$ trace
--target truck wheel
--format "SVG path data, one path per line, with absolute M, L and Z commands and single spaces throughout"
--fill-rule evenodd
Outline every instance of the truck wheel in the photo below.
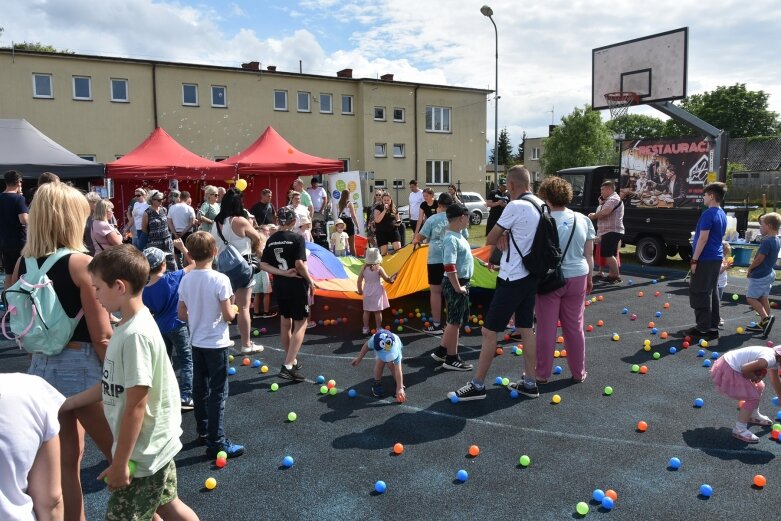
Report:
M 470 221 L 472 225 L 477 225 L 481 224 L 482 220 L 482 215 L 479 211 L 477 212 L 473 212 L 470 217 Z
M 655 237 L 644 237 L 637 242 L 636 251 L 637 257 L 641 264 L 654 266 L 660 264 L 666 257 L 666 250 L 665 246 L 661 240 Z
M 691 261 L 692 255 L 692 250 L 691 246 L 686 245 L 688 246 L 682 246 L 680 247 L 678 252 L 681 258 L 684 262 L 688 263 Z

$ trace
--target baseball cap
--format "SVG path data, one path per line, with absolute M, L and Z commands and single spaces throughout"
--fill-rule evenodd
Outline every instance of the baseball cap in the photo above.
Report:
M 147 260 L 149 264 L 151 270 L 153 270 L 160 266 L 165 260 L 166 255 L 161 249 L 154 247 L 149 247 L 145 249 L 144 248 L 143 253 Z
M 401 356 L 402 343 L 398 336 L 388 331 L 381 331 L 374 335 L 370 343 L 371 347 L 375 350 L 377 358 L 386 363 L 392 362 Z
M 277 215 L 278 221 L 280 225 L 288 225 L 296 220 L 296 214 L 294 210 L 289 206 L 285 206 L 278 209 Z

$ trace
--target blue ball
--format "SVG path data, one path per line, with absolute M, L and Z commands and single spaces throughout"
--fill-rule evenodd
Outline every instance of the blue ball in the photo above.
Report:
M 348 397 L 353 398 L 357 397 L 357 393 L 355 389 L 349 389 L 348 392 Z
M 253 359 L 251 366 L 254 368 L 260 367 L 261 363 L 260 360 L 256 360 L 258 359 L 254 360 Z
M 754 321 L 751 321 L 749 325 L 751 327 L 756 327 L 757 325 L 758 324 Z
M 672 345 L 669 349 L 670 354 L 675 354 L 677 353 L 677 349 L 673 346 Z
M 316 379 L 317 384 L 321 384 L 325 383 L 325 377 L 322 375 L 318 375 Z
M 235 375 L 237 371 L 236 372 L 236 368 L 232 367 L 229 367 L 227 373 L 228 371 L 228 375 Z
M 780 402 L 778 396 L 776 396 L 772 398 L 772 402 L 774 406 L 778 406 Z
M 502 377 L 497 376 L 495 380 L 495 385 L 502 385 Z
M 717 352 L 712 352 L 711 355 L 711 359 L 717 359 L 719 357 L 719 353 Z
M 552 373 L 557 375 L 562 373 L 562 367 L 557 365 L 558 366 L 555 366 Z
M 294 459 L 290 456 L 285 456 L 282 461 L 282 466 L 286 467 L 284 468 L 289 468 L 293 466 L 294 464 Z
M 398 319 L 394 319 L 394 325 L 398 325 L 399 324 L 399 320 Z
M 457 472 L 457 476 L 456 476 L 458 481 L 463 482 L 467 481 L 468 477 L 468 472 L 462 469 Z
M 704 357 L 705 355 L 705 351 L 703 349 L 699 349 L 697 355 L 699 357 Z
M 704 404 L 704 400 L 701 398 L 696 398 L 694 401 L 694 407 L 699 408 L 701 408 Z
M 607 510 L 612 510 L 614 507 L 614 502 L 611 497 L 605 496 L 601 501 L 601 507 Z
M 711 367 L 711 361 L 707 359 L 706 359 L 703 364 L 703 367 Z
M 323 324 L 323 320 L 318 320 L 318 325 L 322 326 Z
M 374 488 L 377 493 L 381 494 L 385 492 L 387 488 L 386 484 L 384 481 L 378 480 L 379 481 L 375 482 Z
M 600 489 L 595 489 L 592 494 L 592 497 L 594 501 L 601 502 L 605 495 L 604 491 Z
M 707 484 L 702 484 L 699 489 L 699 492 L 702 496 L 707 498 L 712 496 L 713 490 L 711 486 Z
M 454 394 L 450 397 L 450 399 L 451 403 L 456 404 L 460 401 L 458 396 Z
M 633 285 L 633 280 L 631 279 L 628 280 L 628 285 Z
M 623 314 L 627 314 L 629 310 L 627 309 L 629 308 L 623 308 L 622 313 Z
M 656 311 L 655 313 L 655 317 L 658 318 L 662 317 L 662 312 L 660 311 Z
M 657 280 L 655 279 L 654 278 L 651 282 L 653 283 L 651 284 L 657 284 Z
M 681 463 L 680 459 L 676 457 L 672 457 L 668 462 L 668 466 L 670 469 L 677 470 L 681 467 Z
M 517 390 L 512 390 L 510 393 L 511 398 L 516 399 L 519 397 L 519 394 Z M 781 414 L 781 412 L 778 413 Z
M 651 334 L 656 335 L 658 333 L 658 329 L 655 327 L 651 329 Z

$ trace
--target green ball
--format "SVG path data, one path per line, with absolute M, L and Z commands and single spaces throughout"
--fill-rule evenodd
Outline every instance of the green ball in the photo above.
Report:
M 508 378 L 504 377 L 506 378 L 502 378 L 502 385 L 504 386 L 508 386 L 510 382 Z
M 529 456 L 527 455 L 522 455 L 519 459 L 519 463 L 521 466 L 526 467 L 530 464 L 531 461 Z
M 328 391 L 330 395 L 336 395 L 338 391 L 336 387 L 333 387 Z
M 324 385 L 320 388 L 321 395 L 322 394 L 327 394 L 328 392 L 328 387 Z
M 654 352 L 653 354 L 653 358 L 657 360 L 660 359 L 661 356 L 659 352 Z
M 635 373 L 639 372 L 640 366 L 636 364 L 633 364 L 631 368 L 631 370 L 634 374 Z
M 287 417 L 290 422 L 292 422 L 296 421 L 297 417 L 297 415 L 296 413 L 291 411 L 292 412 L 289 412 Z
M 580 502 L 576 505 L 576 509 L 577 513 L 583 516 L 587 515 L 589 511 L 589 507 L 587 503 L 585 502 Z
M 397 331 L 399 332 L 403 332 L 403 325 L 402 327 L 401 325 L 397 327 Z
M 738 301 L 739 299 L 739 295 L 737 294 L 733 294 L 732 296 L 732 300 L 734 301 Z
M 775 431 L 781 431 L 781 424 L 777 423 L 776 423 L 772 425 L 772 430 Z
M 610 386 L 606 386 L 604 389 L 604 394 L 607 396 L 609 396 L 613 394 L 613 388 Z
M 272 383 L 270 389 L 271 387 L 271 391 L 276 391 L 280 388 L 279 387 L 278 383 Z
M 217 454 L 216 459 L 227 459 L 227 453 L 224 451 L 219 451 Z
M 260 335 L 260 331 L 258 329 L 254 329 L 253 332 L 253 336 L 258 337 Z

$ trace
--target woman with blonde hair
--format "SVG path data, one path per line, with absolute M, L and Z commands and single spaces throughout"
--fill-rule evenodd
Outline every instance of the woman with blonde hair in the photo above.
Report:
M 114 206 L 110 201 L 101 199 L 96 203 L 92 221 L 91 237 L 96 253 L 117 245 L 122 244 L 122 234 L 111 224 Z
M 213 226 L 214 220 L 220 209 L 220 204 L 217 200 L 218 195 L 218 191 L 217 187 L 210 185 L 204 186 L 204 195 L 205 199 L 200 208 L 197 216 L 200 223 L 198 230 L 210 233 Z
M 73 318 L 81 315 L 71 339 L 57 355 L 32 354 L 29 373 L 43 378 L 66 397 L 83 391 L 101 381 L 102 363 L 111 334 L 109 315 L 99 303 L 87 269 L 91 257 L 83 253 L 83 227 L 89 214 L 89 203 L 82 193 L 64 183 L 48 183 L 39 188 L 30 207 L 26 244 L 12 276 L 12 283 L 27 272 L 27 262 L 35 262 L 39 267 L 60 248 L 72 250 L 53 264 L 47 275 L 53 281 L 53 288 L 66 314 Z M 76 410 L 60 413 L 61 473 L 66 520 L 85 520 L 80 476 L 80 465 L 84 447 L 84 434 L 86 430 L 107 459 L 111 461 L 112 435 L 102 409 L 100 402 Z

